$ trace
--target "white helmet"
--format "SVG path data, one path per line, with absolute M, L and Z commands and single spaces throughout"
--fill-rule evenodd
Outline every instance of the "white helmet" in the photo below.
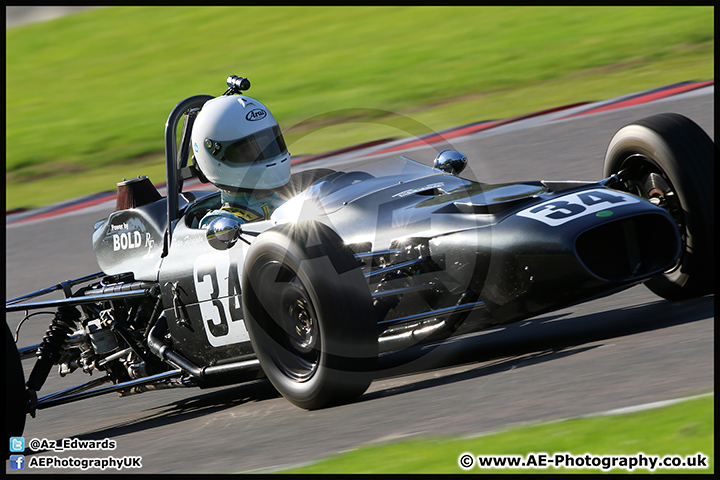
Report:
M 233 191 L 240 189 L 272 189 L 285 185 L 290 179 L 290 157 L 278 124 L 267 108 L 260 102 L 252 98 L 240 95 L 219 96 L 206 102 L 195 121 L 191 136 L 196 165 L 208 180 L 222 190 Z

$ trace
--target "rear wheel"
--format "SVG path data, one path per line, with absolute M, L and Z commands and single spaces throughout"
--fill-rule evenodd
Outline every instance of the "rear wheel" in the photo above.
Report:
M 6 409 L 6 437 L 13 437 L 22 436 L 24 429 L 26 418 L 27 392 L 25 386 L 24 374 L 19 354 L 11 332 L 6 322 Z
M 667 113 L 648 117 L 623 127 L 614 135 L 607 150 L 603 171 L 605 178 L 622 171 L 620 183 L 616 188 L 638 195 L 666 209 L 677 223 L 682 243 L 680 258 L 672 268 L 646 282 L 647 287 L 661 297 L 676 300 L 704 295 L 714 292 L 714 182 L 715 147 L 712 141 L 702 128 L 686 117 L 676 114 Z
M 372 381 L 374 367 L 378 352 L 378 339 L 368 286 L 352 253 L 331 229 L 316 222 L 306 222 L 301 224 L 285 225 L 264 232 L 252 243 L 245 261 L 242 283 L 244 316 L 254 350 L 266 375 L 278 391 L 292 403 L 302 408 L 317 409 L 348 401 L 362 394 Z

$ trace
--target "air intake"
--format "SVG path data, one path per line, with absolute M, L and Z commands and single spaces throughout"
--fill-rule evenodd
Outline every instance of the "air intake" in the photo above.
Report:
M 117 183 L 117 194 L 116 211 L 135 208 L 152 203 L 162 198 L 160 194 L 151 182 L 147 176 L 140 176 Z
M 576 239 L 576 251 L 579 258 L 589 271 L 598 277 L 611 281 L 619 281 L 642 277 L 661 272 L 672 266 L 679 252 L 679 239 L 676 227 L 662 214 L 641 215 L 607 223 L 584 232 Z

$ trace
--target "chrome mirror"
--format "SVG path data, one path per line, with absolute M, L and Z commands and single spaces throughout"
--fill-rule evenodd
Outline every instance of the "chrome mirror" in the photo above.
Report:
M 434 161 L 434 168 L 450 174 L 457 175 L 463 171 L 467 165 L 467 156 L 461 152 L 453 150 L 442 150 L 436 157 Z
M 206 237 L 210 245 L 217 250 L 224 250 L 230 248 L 236 243 L 242 232 L 240 222 L 236 219 L 225 217 L 219 217 L 211 221 L 206 232 Z

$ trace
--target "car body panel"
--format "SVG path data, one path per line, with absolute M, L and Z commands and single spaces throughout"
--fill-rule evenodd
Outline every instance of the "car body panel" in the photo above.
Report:
M 389 280 L 367 276 L 370 290 L 393 284 L 413 285 L 433 284 L 433 291 L 408 294 L 378 321 L 390 321 L 418 311 L 452 307 L 470 292 L 486 305 L 486 325 L 512 322 L 592 297 L 627 288 L 666 268 L 677 256 L 679 240 L 666 211 L 632 195 L 610 190 L 596 183 L 553 184 L 546 182 L 525 182 L 491 185 L 475 182 L 425 166 L 401 156 L 353 170 L 331 173 L 276 209 L 270 220 L 242 225 L 244 230 L 256 234 L 280 224 L 314 220 L 331 227 L 358 254 L 395 250 L 415 245 L 428 260 L 409 278 Z M 246 236 L 226 250 L 216 250 L 207 242 L 205 230 L 197 228 L 200 217 L 220 204 L 218 192 L 198 192 L 195 202 L 181 204 L 182 214 L 175 223 L 168 255 L 161 257 L 162 223 L 166 208 L 164 199 L 145 206 L 113 213 L 95 232 L 94 243 L 98 261 L 106 273 L 134 272 L 136 279 L 158 280 L 174 348 L 195 363 L 207 365 L 242 359 L 252 355 L 250 340 L 243 321 L 240 282 L 245 257 L 253 236 Z M 656 219 L 644 223 L 668 225 L 664 234 L 670 247 L 663 251 L 661 264 L 635 274 L 605 278 L 590 270 L 578 256 L 576 242 L 584 233 L 604 225 L 624 221 L 629 224 L 639 217 Z M 400 262 L 398 256 L 381 261 Z M 639 240 L 628 237 L 620 242 Z

